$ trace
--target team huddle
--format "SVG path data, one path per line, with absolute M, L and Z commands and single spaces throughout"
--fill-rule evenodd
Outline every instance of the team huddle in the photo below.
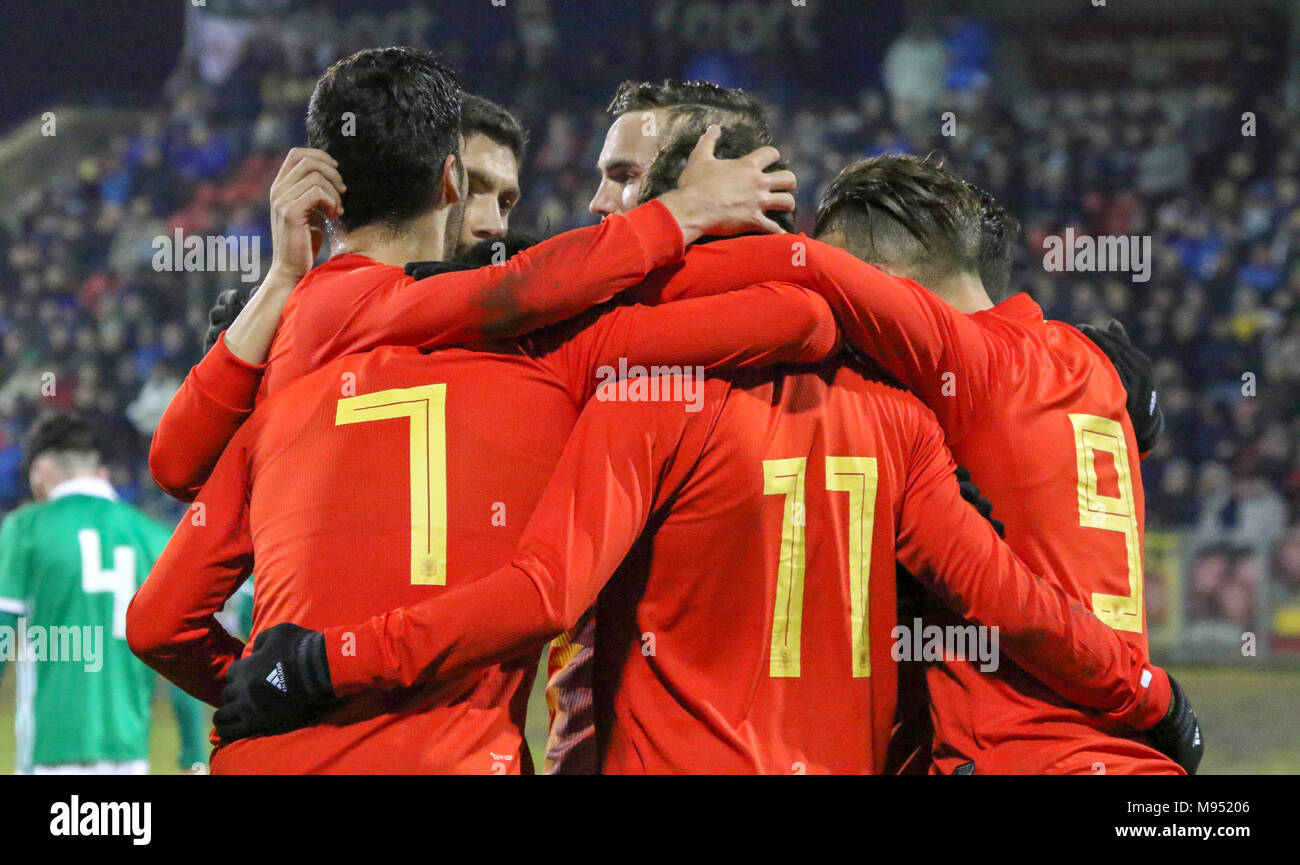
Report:
M 926 773 L 1194 774 L 1203 749 L 1199 725 L 1180 686 L 1149 659 L 1143 591 L 1144 502 L 1139 463 L 1160 432 L 1160 413 L 1122 330 L 1090 332 L 1049 320 L 1027 295 L 1010 293 L 1010 263 L 1018 226 L 990 197 L 934 160 L 885 155 L 847 165 L 822 196 L 812 236 L 793 233 L 795 175 L 779 160 L 761 107 L 744 93 L 704 82 L 623 83 L 612 102 L 591 225 L 536 242 L 509 232 L 527 137 L 508 111 L 459 89 L 452 75 L 425 52 L 388 47 L 340 60 L 319 79 L 307 113 L 309 147 L 291 150 L 271 190 L 274 262 L 248 302 L 228 292 L 213 311 L 209 350 L 170 403 L 153 439 L 149 465 L 160 487 L 191 505 L 125 612 L 125 638 L 138 658 L 215 711 L 213 773 L 529 773 L 535 769 L 522 731 L 540 655 L 548 653 L 546 773 Z M 900 658 L 899 647 L 935 629 L 972 645 L 990 635 L 994 659 L 963 652 Z M 217 616 L 250 578 L 255 596 L 249 646 L 230 633 Z

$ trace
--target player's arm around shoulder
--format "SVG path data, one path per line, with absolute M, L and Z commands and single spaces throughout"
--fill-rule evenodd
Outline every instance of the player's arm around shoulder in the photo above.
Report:
M 128 645 L 138 658 L 189 693 L 213 705 L 218 704 L 226 668 L 243 653 L 243 642 L 227 633 L 214 616 L 252 570 L 252 545 L 247 506 L 247 439 L 256 432 L 250 424 L 239 431 L 219 459 L 213 473 L 173 533 L 128 608 L 126 626 Z
M 681 231 L 671 213 L 660 202 L 649 202 L 626 214 L 615 214 L 598 225 L 568 231 L 524 249 L 503 262 L 475 268 L 454 269 L 417 279 L 398 268 L 372 263 L 348 280 L 321 280 L 294 310 L 298 341 L 311 352 L 315 366 L 344 354 L 386 345 L 409 345 L 423 348 L 516 337 L 568 319 L 606 301 L 643 279 L 653 269 L 680 259 L 684 249 Z
M 565 375 L 576 377 L 575 393 L 583 404 L 592 397 L 602 381 L 623 373 L 693 376 L 691 383 L 703 386 L 705 370 L 762 367 L 780 363 L 814 363 L 824 360 L 839 348 L 839 332 L 828 305 L 817 294 L 788 283 L 759 283 L 725 294 L 685 299 L 653 306 L 634 304 L 611 307 L 576 334 L 554 355 Z M 670 380 L 670 386 L 677 388 L 681 382 Z
M 997 630 L 999 645 L 1015 662 L 1072 702 L 1101 710 L 1110 719 L 1140 730 L 1152 727 L 1165 715 L 1171 704 L 1170 680 L 1163 670 L 1149 664 L 1144 652 L 1124 640 L 1053 582 L 1032 573 L 997 535 L 995 529 L 961 499 L 952 459 L 936 426 L 919 425 L 917 443 L 912 453 L 898 541 L 898 560 L 936 593 L 953 610 L 979 626 Z
M 665 507 L 688 481 L 716 425 L 731 387 L 727 377 L 699 377 L 689 371 L 617 378 L 612 376 L 599 386 L 583 410 L 518 547 L 513 564 L 531 580 L 560 631 L 573 626 L 632 547 L 653 514 Z
M 151 475 L 161 489 L 180 501 L 193 501 L 224 449 L 253 410 L 266 364 L 249 364 L 230 352 L 223 335 L 187 376 L 165 411 L 151 441 L 148 461 Z

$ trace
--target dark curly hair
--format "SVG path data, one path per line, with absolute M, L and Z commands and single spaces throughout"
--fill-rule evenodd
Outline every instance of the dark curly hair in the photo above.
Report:
M 49 412 L 40 416 L 33 424 L 29 432 L 20 467 L 21 476 L 25 478 L 29 475 L 32 464 L 41 454 L 71 454 L 93 456 L 97 461 L 101 456 L 102 447 L 98 436 L 88 421 L 81 414 Z
M 427 52 L 402 46 L 360 51 L 335 63 L 320 78 L 311 97 L 307 117 L 308 142 L 333 156 L 348 187 L 342 199 L 345 212 L 339 221 L 346 230 L 371 224 L 400 225 L 428 209 L 437 200 L 446 156 L 457 152 L 461 120 L 461 96 L 454 74 Z

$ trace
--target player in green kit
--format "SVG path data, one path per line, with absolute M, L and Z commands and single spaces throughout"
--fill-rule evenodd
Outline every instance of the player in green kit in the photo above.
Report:
M 102 464 L 93 432 L 84 421 L 68 415 L 49 415 L 35 423 L 22 465 L 36 501 L 12 511 L 0 526 L 0 677 L 7 661 L 16 660 L 18 704 L 15 723 L 18 773 L 139 774 L 148 773 L 150 705 L 157 675 L 132 655 L 125 637 L 125 615 L 130 600 L 169 538 L 170 530 L 117 498 Z M 206 762 L 209 713 L 201 703 L 172 687 L 172 698 L 181 730 L 181 769 L 200 772 Z

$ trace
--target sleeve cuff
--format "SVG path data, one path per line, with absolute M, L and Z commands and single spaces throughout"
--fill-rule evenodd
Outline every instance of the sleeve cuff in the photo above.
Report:
M 331 686 L 337 696 L 341 697 L 364 690 L 380 683 L 383 668 L 380 643 L 374 627 L 368 622 L 359 627 L 343 626 L 328 628 L 323 632 Z
M 684 235 L 671 211 L 660 201 L 652 200 L 620 215 L 629 223 L 637 237 L 644 255 L 647 272 L 680 261 L 685 253 Z
M 225 342 L 224 330 L 213 347 L 193 370 L 195 381 L 199 388 L 218 404 L 235 411 L 252 411 L 267 363 L 251 364 L 234 355 Z
M 1172 699 L 1172 691 L 1167 673 L 1160 667 L 1148 663 L 1139 675 L 1139 692 L 1134 700 L 1126 710 L 1122 710 L 1115 719 L 1139 730 L 1147 730 L 1159 723 L 1168 712 Z

